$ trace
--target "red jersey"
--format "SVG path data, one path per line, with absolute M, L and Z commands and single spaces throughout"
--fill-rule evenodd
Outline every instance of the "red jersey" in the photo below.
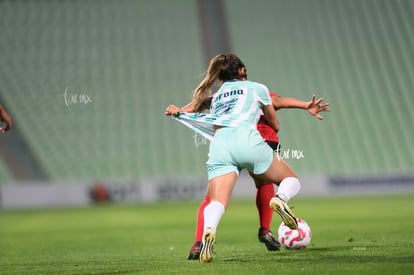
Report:
M 264 116 L 265 115 L 262 115 L 259 120 L 257 124 L 257 129 L 265 140 L 275 142 L 279 142 L 278 136 L 276 132 L 270 127 L 267 121 Z M 270 92 L 270 96 L 272 97 L 274 96 L 278 96 L 276 93 L 272 92 Z

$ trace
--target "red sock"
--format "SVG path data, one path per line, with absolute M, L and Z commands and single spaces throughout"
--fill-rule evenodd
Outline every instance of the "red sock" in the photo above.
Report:
M 271 183 L 263 185 L 261 187 L 257 188 L 256 200 L 256 204 L 259 214 L 260 223 L 260 227 L 264 227 L 269 230 L 270 230 L 270 226 L 272 219 L 273 214 L 273 210 L 269 207 L 269 203 L 272 197 L 276 196 L 275 195 L 274 185 Z
M 198 209 L 197 216 L 196 232 L 195 237 L 194 243 L 199 242 L 203 241 L 202 240 L 204 228 L 204 210 L 206 206 L 210 203 L 210 197 L 206 196 L 204 200 L 200 205 Z

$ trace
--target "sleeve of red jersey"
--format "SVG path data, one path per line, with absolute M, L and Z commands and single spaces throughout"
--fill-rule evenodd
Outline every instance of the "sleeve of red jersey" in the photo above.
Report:
M 278 94 L 272 91 L 270 91 L 270 97 L 280 96 Z

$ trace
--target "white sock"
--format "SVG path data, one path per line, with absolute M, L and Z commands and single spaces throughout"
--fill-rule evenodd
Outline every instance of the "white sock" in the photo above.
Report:
M 294 177 L 288 177 L 284 179 L 283 179 L 280 184 L 278 188 L 278 190 L 276 194 L 278 196 L 286 202 L 287 202 L 299 192 L 300 188 L 300 183 L 298 179 Z
M 207 228 L 211 228 L 215 233 L 220 220 L 225 211 L 225 208 L 220 202 L 216 201 L 212 201 L 205 207 L 204 212 L 204 230 L 205 232 Z

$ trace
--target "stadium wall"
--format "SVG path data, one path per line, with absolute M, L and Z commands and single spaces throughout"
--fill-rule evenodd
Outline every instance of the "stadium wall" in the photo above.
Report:
M 121 182 L 99 182 L 67 183 L 31 182 L 0 185 L 0 208 L 11 209 L 55 207 L 78 207 L 96 204 L 143 203 L 151 203 L 182 200 L 191 201 L 200 201 L 205 194 L 206 182 L 204 178 L 191 178 L 183 179 L 177 178 L 166 181 L 151 179 L 139 181 Z M 414 175 L 401 174 L 397 175 L 342 176 L 301 175 L 302 189 L 297 197 L 312 197 L 370 195 L 397 194 L 414 193 Z M 256 191 L 253 182 L 248 174 L 242 173 L 233 193 L 233 199 L 249 199 L 254 200 Z

